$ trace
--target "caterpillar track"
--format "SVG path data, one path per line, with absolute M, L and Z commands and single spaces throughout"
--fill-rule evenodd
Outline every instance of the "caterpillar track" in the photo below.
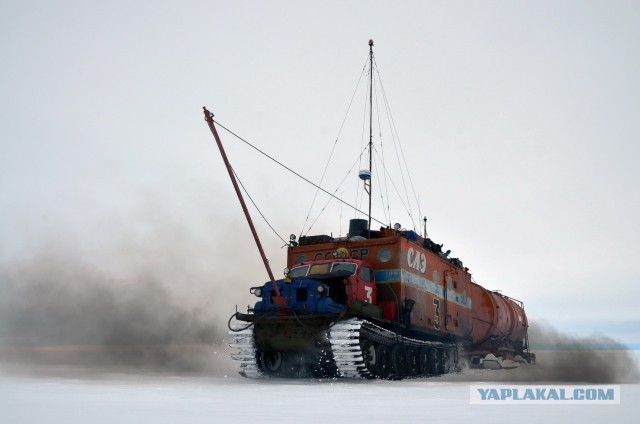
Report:
M 232 359 L 238 363 L 240 367 L 240 375 L 250 378 L 259 378 L 264 377 L 264 374 L 258 365 L 256 358 L 256 351 L 253 333 L 253 326 L 241 325 L 236 324 L 230 327 L 230 334 L 234 335 L 235 339 L 234 343 L 230 344 L 230 347 L 238 349 L 236 353 L 231 355 Z
M 262 378 L 267 376 L 308 378 L 309 377 L 371 379 L 375 378 L 398 379 L 433 376 L 459 370 L 458 345 L 436 341 L 424 341 L 405 337 L 359 317 L 336 322 L 316 335 L 316 350 L 308 352 L 264 352 L 256 347 L 253 328 L 245 325 L 233 325 L 230 332 L 236 339 L 230 346 L 238 351 L 231 356 L 240 366 L 240 374 L 249 378 Z

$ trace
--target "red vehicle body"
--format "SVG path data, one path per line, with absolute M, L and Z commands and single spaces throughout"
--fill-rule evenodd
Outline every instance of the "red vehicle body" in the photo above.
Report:
M 358 265 L 358 272 L 345 281 L 348 295 L 347 307 L 351 308 L 355 305 L 372 305 L 379 310 L 373 314 L 384 322 L 402 324 L 409 333 L 417 337 L 436 340 L 455 340 L 465 346 L 465 356 L 479 358 L 492 354 L 503 359 L 512 359 L 518 356 L 531 363 L 536 357 L 528 351 L 527 329 L 529 324 L 522 303 L 496 292 L 490 291 L 471 281 L 471 275 L 459 259 L 449 257 L 440 250 L 440 246 L 414 233 L 384 228 L 379 231 L 372 231 L 370 240 L 363 237 L 336 239 L 325 236 L 314 236 L 301 239 L 299 245 L 288 248 L 288 267 L 294 271 L 301 266 L 321 264 L 327 265 L 337 261 L 349 261 Z M 372 269 L 376 281 L 365 280 L 361 277 L 366 269 Z

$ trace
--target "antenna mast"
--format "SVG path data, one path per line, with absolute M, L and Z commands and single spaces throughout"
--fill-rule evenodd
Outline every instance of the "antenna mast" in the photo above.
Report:
M 372 172 L 372 149 L 373 145 L 372 140 L 372 100 L 373 78 L 373 53 L 372 48 L 374 44 L 373 40 L 371 38 L 369 41 L 370 52 L 369 56 L 370 62 L 370 102 L 370 129 L 369 152 L 369 171 Z M 372 186 L 371 179 L 369 179 L 368 182 L 369 207 L 368 212 L 368 238 L 371 238 L 371 222 L 372 200 Z M 365 190 L 367 187 L 367 181 L 365 181 Z

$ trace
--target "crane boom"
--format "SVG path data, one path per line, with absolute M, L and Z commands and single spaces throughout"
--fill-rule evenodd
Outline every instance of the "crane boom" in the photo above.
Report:
M 215 139 L 228 173 L 248 223 L 257 246 L 271 282 L 273 286 L 275 294 L 273 301 L 279 308 L 283 309 L 287 308 L 286 300 L 281 294 L 277 285 L 273 274 L 250 215 L 229 161 L 214 124 L 213 118 L 213 114 L 204 107 L 203 108 L 205 119 Z

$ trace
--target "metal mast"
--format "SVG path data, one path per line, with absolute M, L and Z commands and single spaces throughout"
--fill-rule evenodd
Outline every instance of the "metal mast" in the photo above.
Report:
M 372 149 L 373 145 L 372 140 L 372 100 L 373 78 L 373 53 L 372 48 L 374 44 L 373 40 L 371 38 L 369 41 L 370 52 L 369 56 L 370 62 L 370 106 L 370 129 L 369 152 L 369 171 L 372 172 Z M 368 238 L 371 239 L 371 222 L 372 200 L 372 181 L 373 180 L 369 179 L 368 188 L 369 199 L 368 220 Z

